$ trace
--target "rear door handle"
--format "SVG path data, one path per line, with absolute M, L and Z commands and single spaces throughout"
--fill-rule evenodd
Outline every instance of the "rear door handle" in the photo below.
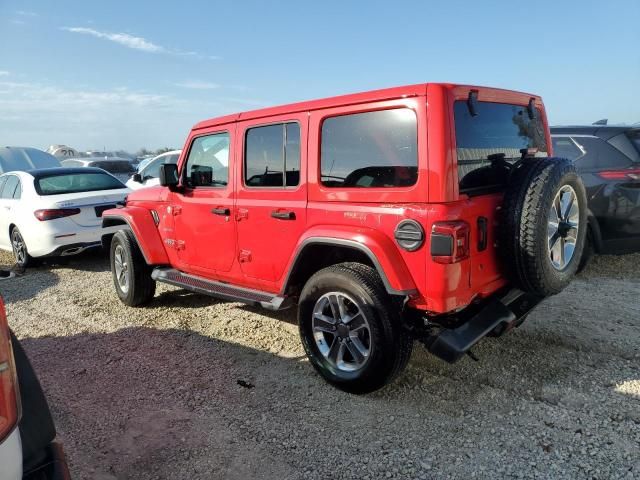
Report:
M 216 215 L 227 216 L 231 215 L 229 214 L 231 213 L 229 208 L 219 207 L 211 209 L 211 213 L 212 213 Z
M 278 219 L 287 220 L 295 220 L 295 212 L 291 211 L 283 211 L 275 210 L 271 212 L 271 217 Z

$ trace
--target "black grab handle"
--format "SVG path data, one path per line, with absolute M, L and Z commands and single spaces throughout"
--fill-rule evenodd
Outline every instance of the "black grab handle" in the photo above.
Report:
M 278 219 L 287 220 L 295 220 L 295 212 L 291 211 L 281 211 L 275 210 L 271 212 L 271 217 Z

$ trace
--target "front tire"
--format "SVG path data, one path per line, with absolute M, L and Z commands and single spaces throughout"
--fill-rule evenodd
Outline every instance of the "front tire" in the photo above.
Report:
M 389 383 L 402 372 L 409 360 L 413 344 L 412 338 L 402 325 L 400 315 L 401 304 L 388 295 L 377 272 L 371 267 L 356 263 L 342 263 L 320 270 L 310 278 L 301 292 L 298 314 L 299 327 L 302 344 L 313 367 L 331 384 L 350 393 L 367 393 L 378 389 Z
M 135 240 L 130 232 L 121 230 L 114 235 L 111 242 L 110 255 L 110 260 L 113 279 L 116 292 L 121 301 L 128 306 L 138 306 L 148 303 L 155 295 L 156 283 L 151 277 L 151 269 L 147 264 Z
M 33 265 L 34 260 L 28 252 L 27 246 L 18 228 L 14 227 L 11 231 L 10 238 L 11 236 L 11 243 L 16 266 L 22 269 L 26 268 Z

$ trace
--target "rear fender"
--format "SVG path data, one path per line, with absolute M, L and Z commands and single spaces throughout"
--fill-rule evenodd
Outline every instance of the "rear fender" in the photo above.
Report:
M 365 254 L 372 262 L 379 274 L 389 294 L 406 296 L 417 293 L 416 285 L 407 267 L 394 242 L 384 234 L 376 230 L 359 227 L 355 228 L 332 226 L 323 227 L 317 226 L 307 231 L 299 240 L 294 255 L 287 268 L 287 273 L 282 284 L 281 293 L 287 292 L 292 274 L 296 270 L 298 261 L 306 248 L 318 244 L 352 248 Z
M 168 264 L 169 260 L 161 237 L 150 211 L 144 208 L 132 206 L 127 207 L 107 210 L 103 214 L 103 227 L 110 227 L 122 225 L 123 229 L 127 229 L 131 231 L 148 265 Z

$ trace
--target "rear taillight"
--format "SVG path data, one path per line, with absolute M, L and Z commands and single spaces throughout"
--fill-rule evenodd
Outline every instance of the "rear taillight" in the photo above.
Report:
M 4 303 L 0 298 L 0 444 L 11 433 L 18 423 L 19 417 L 18 389 L 16 373 L 8 326 L 5 312 Z
M 37 210 L 33 213 L 38 220 L 43 221 L 51 220 L 70 216 L 78 214 L 82 211 L 78 208 L 65 208 L 61 209 L 45 209 Z
M 615 170 L 603 171 L 597 173 L 597 175 L 606 180 L 640 180 L 640 169 L 623 169 L 619 170 Z
M 470 235 L 470 227 L 465 221 L 448 221 L 446 222 L 437 222 L 433 224 L 431 235 L 431 248 L 430 250 L 433 261 L 444 264 L 449 264 L 461 261 L 469 257 Z

